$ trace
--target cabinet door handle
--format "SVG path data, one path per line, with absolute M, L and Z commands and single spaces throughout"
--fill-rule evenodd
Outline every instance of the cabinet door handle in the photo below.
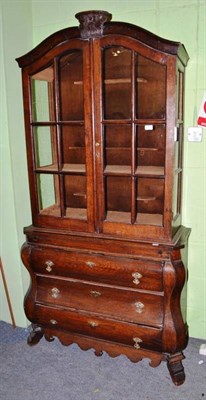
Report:
M 141 314 L 144 308 L 144 304 L 143 303 L 139 301 L 140 302 L 137 302 L 134 304 L 136 309 L 136 312 L 140 314 Z
M 52 266 L 53 268 L 54 264 L 51 260 L 47 260 L 46 262 L 45 260 L 46 270 L 49 272 L 53 271 L 52 270 Z
M 141 280 L 142 276 L 139 272 L 136 272 L 132 274 L 133 279 L 134 277 L 133 283 L 137 285 L 140 283 L 140 278 Z
M 91 327 L 93 327 L 93 328 L 98 326 L 98 323 L 95 321 L 88 321 L 88 325 Z
M 55 287 L 51 289 L 51 296 L 54 298 L 58 298 L 60 294 L 60 290 L 57 288 Z
M 143 342 L 142 339 L 141 339 L 138 337 L 134 337 L 133 340 L 135 342 L 134 347 L 136 349 L 140 349 L 140 347 L 139 343 L 142 343 Z
M 87 261 L 86 264 L 88 267 L 92 268 L 96 266 L 96 264 L 95 263 L 91 261 Z
M 90 293 L 91 296 L 95 298 L 97 298 L 101 296 L 101 292 L 93 290 L 91 290 Z

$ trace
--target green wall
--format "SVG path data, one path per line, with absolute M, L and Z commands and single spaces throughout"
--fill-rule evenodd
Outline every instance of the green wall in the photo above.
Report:
M 25 0 L 19 1 L 0 0 L 0 69 L 1 75 L 0 96 L 0 183 L 0 256 L 1 256 L 16 323 L 21 326 L 26 326 L 26 320 L 22 306 L 24 294 L 29 282 L 27 271 L 22 266 L 20 258 L 20 247 L 24 240 L 22 228 L 25 224 L 29 224 L 31 220 L 30 214 L 25 151 L 23 112 L 22 107 L 21 73 L 17 66 L 15 59 L 18 55 L 27 51 L 32 47 L 31 16 L 31 3 Z M 0 274 L 0 319 L 10 322 L 11 321 L 3 284 Z
M 2 140 L 3 155 L 5 160 L 1 167 L 3 182 L 7 184 L 7 191 L 1 188 L 1 209 L 3 209 L 1 224 L 2 233 L 1 252 L 5 265 L 5 270 L 15 310 L 17 322 L 20 326 L 26 326 L 22 308 L 22 298 L 28 284 L 28 278 L 27 273 L 20 263 L 19 252 L 20 246 L 23 242 L 22 228 L 31 222 L 29 205 L 25 153 L 20 73 L 13 59 L 25 53 L 50 34 L 65 27 L 77 25 L 77 21 L 74 17 L 75 12 L 91 9 L 103 9 L 112 13 L 114 21 L 123 21 L 137 24 L 165 38 L 183 42 L 190 56 L 186 78 L 186 121 L 185 125 L 184 176 L 183 223 L 192 229 L 189 246 L 188 318 L 191 336 L 206 339 L 206 181 L 206 131 L 204 127 L 203 140 L 199 143 L 192 143 L 187 141 L 187 130 L 189 126 L 195 126 L 198 112 L 204 91 L 206 87 L 206 4 L 205 0 L 127 0 L 81 0 L 1 0 L 3 15 L 3 24 L 1 46 L 3 50 L 3 58 L 1 62 L 3 70 L 2 80 L 3 92 L 1 103 L 3 111 Z M 1 294 L 0 318 L 9 322 L 9 314 L 3 290 L 0 286 Z

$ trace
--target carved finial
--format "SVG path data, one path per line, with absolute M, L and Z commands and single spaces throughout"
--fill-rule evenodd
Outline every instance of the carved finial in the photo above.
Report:
M 85 39 L 96 37 L 99 37 L 103 35 L 104 24 L 112 19 L 112 15 L 106 11 L 101 11 L 97 10 L 99 11 L 87 11 L 78 13 L 74 16 L 79 20 L 80 24 L 79 26 L 81 37 Z

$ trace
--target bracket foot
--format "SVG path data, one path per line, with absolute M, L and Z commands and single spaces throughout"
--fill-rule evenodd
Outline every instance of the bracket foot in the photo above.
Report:
M 35 324 L 32 324 L 31 327 L 31 331 L 28 337 L 27 342 L 29 346 L 33 346 L 39 343 L 39 342 L 43 336 L 44 335 L 44 331 L 42 327 Z
M 185 375 L 184 368 L 181 361 L 186 357 L 182 354 L 184 353 L 177 353 L 173 355 L 169 355 L 167 358 L 167 366 L 171 377 L 173 382 L 176 386 L 178 386 L 184 383 L 185 379 Z

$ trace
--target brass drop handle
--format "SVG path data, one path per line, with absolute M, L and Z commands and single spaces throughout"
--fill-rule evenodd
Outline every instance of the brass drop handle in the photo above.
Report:
M 58 322 L 56 320 L 52 319 L 51 318 L 50 322 L 52 325 L 56 325 Z
M 91 261 L 87 261 L 86 264 L 88 267 L 92 268 L 96 266 L 96 264 L 95 263 Z
M 132 274 L 133 279 L 134 277 L 133 283 L 137 285 L 140 283 L 140 278 L 141 280 L 142 276 L 139 272 L 136 272 Z
M 98 323 L 95 321 L 88 321 L 88 325 L 91 327 L 93 327 L 93 328 L 98 326 Z
M 45 263 L 47 272 L 51 272 L 52 270 L 52 266 L 53 268 L 54 264 L 51 260 L 47 260 Z
M 51 289 L 51 296 L 54 298 L 58 298 L 60 294 L 60 290 L 57 288 L 55 287 Z
M 135 342 L 134 347 L 136 349 L 140 349 L 140 347 L 139 343 L 142 343 L 143 342 L 142 339 L 141 339 L 138 337 L 134 337 L 133 340 Z
M 91 290 L 90 293 L 91 296 L 95 298 L 97 298 L 101 296 L 101 292 L 93 290 Z
M 139 301 L 140 302 L 137 302 L 134 304 L 136 309 L 136 312 L 140 314 L 141 314 L 144 308 L 144 304 L 143 303 Z

